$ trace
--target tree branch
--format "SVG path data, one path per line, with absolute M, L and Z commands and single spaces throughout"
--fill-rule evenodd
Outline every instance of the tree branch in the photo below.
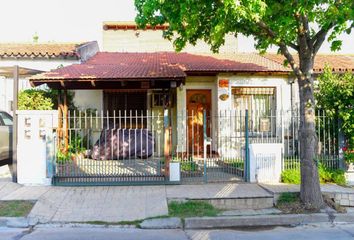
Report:
M 334 27 L 335 23 L 333 22 L 332 22 L 327 26 L 325 28 L 325 26 L 320 29 L 312 39 L 313 40 L 311 40 L 314 45 L 313 50 L 313 54 L 316 55 L 323 42 L 325 41 L 327 33 L 328 33 L 330 29 Z
M 295 50 L 298 51 L 299 51 L 299 46 L 293 43 L 288 43 L 289 47 L 290 47 Z
M 287 45 L 283 42 L 285 41 L 281 41 L 281 42 L 277 44 L 279 46 L 282 53 L 285 57 L 289 63 L 294 72 L 297 77 L 299 77 L 303 74 L 302 73 L 299 67 L 296 63 L 292 55 L 289 51 Z M 276 38 L 276 34 L 270 29 L 268 25 L 261 21 L 257 22 L 257 23 L 262 30 L 271 38 Z M 295 46 L 297 48 L 299 47 L 294 44 L 290 44 Z

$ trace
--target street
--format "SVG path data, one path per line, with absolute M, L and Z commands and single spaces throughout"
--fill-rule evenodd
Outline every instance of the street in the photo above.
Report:
M 354 223 L 349 224 L 338 224 L 334 225 L 326 224 L 300 226 L 292 228 L 279 227 L 275 228 L 267 229 L 229 230 L 188 230 L 184 231 L 180 230 L 146 230 L 129 228 L 109 227 L 111 228 L 81 227 L 37 227 L 31 232 L 20 229 L 16 229 L 6 228 L 0 229 L 0 240 L 65 240 L 126 240 L 162 240 L 166 239 L 181 240 L 235 240 L 233 239 L 241 240 L 245 239 L 260 240 L 285 240 L 306 239 L 317 240 L 334 239 L 338 240 L 345 239 L 354 239 Z

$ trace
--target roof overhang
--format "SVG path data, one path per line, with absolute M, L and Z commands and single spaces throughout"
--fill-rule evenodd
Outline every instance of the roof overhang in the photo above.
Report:
M 162 89 L 178 87 L 181 84 L 185 82 L 185 77 L 171 77 L 169 78 L 137 78 L 117 79 L 119 78 L 111 79 L 40 79 L 42 80 L 31 79 L 30 82 L 32 86 L 39 86 L 46 83 L 48 87 L 54 89 L 115 89 L 119 88 L 120 89 Z
M 38 74 L 44 72 L 39 70 L 27 68 L 21 67 L 19 67 L 19 76 L 22 77 L 30 77 L 30 76 Z M 7 67 L 0 67 L 0 76 L 3 76 L 7 78 L 12 78 L 14 73 L 14 67 L 10 66 L 5 66 Z

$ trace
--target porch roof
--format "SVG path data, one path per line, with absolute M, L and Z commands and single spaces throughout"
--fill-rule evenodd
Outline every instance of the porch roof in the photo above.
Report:
M 93 87 L 97 88 L 96 82 L 105 82 L 111 84 L 114 82 L 164 81 L 183 81 L 187 75 L 216 75 L 217 73 L 228 72 L 232 73 L 237 72 L 253 73 L 258 72 L 288 72 L 288 70 L 271 68 L 262 65 L 235 59 L 220 59 L 210 56 L 205 56 L 186 53 L 165 52 L 143 53 L 125 53 L 99 52 L 85 63 L 79 64 L 75 64 L 48 72 L 34 76 L 30 78 L 31 83 L 36 86 L 46 83 L 54 88 L 61 88 L 56 84 L 59 83 L 63 89 L 66 83 L 71 84 L 73 88 L 79 88 L 78 82 L 91 82 Z

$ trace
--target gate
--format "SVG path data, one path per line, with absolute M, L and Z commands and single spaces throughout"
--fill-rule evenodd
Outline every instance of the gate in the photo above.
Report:
M 54 184 L 59 185 L 112 185 L 143 184 L 164 183 L 165 179 L 165 171 L 163 153 L 163 115 L 150 111 L 112 111 L 114 113 L 93 111 L 69 111 L 67 118 L 61 116 L 59 119 L 59 127 L 56 129 L 57 135 L 54 165 Z
M 177 143 L 175 155 L 172 156 L 172 161 L 176 161 L 180 163 L 181 175 L 181 179 L 183 183 L 209 182 L 244 181 L 247 155 L 246 148 L 248 116 L 246 112 L 234 111 L 222 111 L 214 114 L 205 110 L 201 113 L 192 111 L 186 112 L 177 117 Z

